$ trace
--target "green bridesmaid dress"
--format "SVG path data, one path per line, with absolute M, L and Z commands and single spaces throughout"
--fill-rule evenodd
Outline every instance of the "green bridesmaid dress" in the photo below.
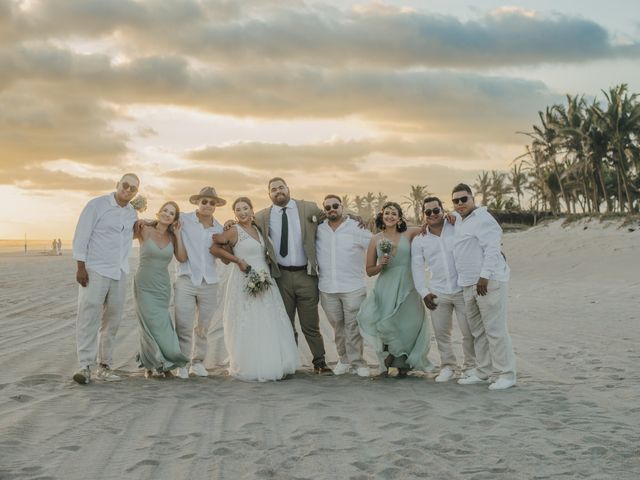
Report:
M 188 360 L 181 352 L 177 335 L 172 322 L 169 310 L 171 294 L 171 287 L 168 266 L 173 256 L 173 246 L 172 241 L 162 249 L 151 239 L 147 239 L 140 247 L 140 263 L 134 279 L 134 292 L 140 345 L 137 359 L 142 367 L 148 370 L 154 370 L 161 373 L 187 364 Z
M 412 277 L 410 243 L 403 234 L 396 249 L 396 254 L 380 273 L 373 289 L 362 303 L 357 318 L 363 337 L 375 348 L 380 364 L 380 370 L 385 371 L 384 360 L 389 353 L 396 358 L 391 366 L 401 369 L 412 369 L 429 371 L 435 368 L 428 358 L 431 334 L 423 302 L 415 288 Z M 378 246 L 378 257 L 383 256 Z

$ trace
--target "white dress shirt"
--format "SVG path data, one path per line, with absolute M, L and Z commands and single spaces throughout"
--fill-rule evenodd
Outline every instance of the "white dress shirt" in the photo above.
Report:
M 365 273 L 366 253 L 372 234 L 369 230 L 359 227 L 357 222 L 351 219 L 347 219 L 334 231 L 326 221 L 319 225 L 316 236 L 316 252 L 319 269 L 319 290 L 325 293 L 349 293 L 365 287 Z
M 195 211 L 190 213 L 181 214 L 180 219 L 182 223 L 181 234 L 184 246 L 187 252 L 188 258 L 186 262 L 178 262 L 177 271 L 178 276 L 188 276 L 194 286 L 200 286 L 204 280 L 208 284 L 215 284 L 219 282 L 219 277 L 216 270 L 216 260 L 209 250 L 213 242 L 212 238 L 213 234 L 223 233 L 223 227 L 217 220 L 213 219 L 213 226 L 206 228 L 199 220 Z
M 415 287 L 422 298 L 434 291 L 449 295 L 461 292 L 462 288 L 458 284 L 458 276 L 453 255 L 454 237 L 455 233 L 454 226 L 445 220 L 440 236 L 434 235 L 428 231 L 423 235 L 419 235 L 414 238 L 411 247 L 411 253 L 412 273 Z M 429 268 L 430 276 L 430 282 L 428 287 L 425 281 L 425 267 Z
M 456 217 L 453 254 L 458 275 L 458 284 L 463 287 L 470 286 L 476 284 L 480 277 L 505 282 L 509 280 L 510 270 L 501 251 L 502 229 L 492 215 L 487 211 L 486 207 L 478 207 L 463 220 L 459 214 L 455 213 Z
M 278 264 L 285 266 L 303 266 L 307 264 L 308 260 L 303 248 L 302 233 L 297 205 L 294 200 L 290 200 L 286 207 L 286 211 L 288 222 L 288 253 L 286 257 L 280 256 L 281 231 L 282 227 L 282 211 L 283 207 L 273 205 L 270 212 L 269 227 L 269 236 L 272 240 Z
M 84 261 L 86 267 L 105 277 L 115 280 L 121 280 L 122 272 L 129 273 L 129 267 L 128 258 L 131 251 L 133 236 L 133 226 L 137 219 L 137 214 L 134 208 L 129 204 L 121 208 L 116 201 L 114 192 L 90 200 L 85 207 L 80 215 L 73 239 L 73 258 L 78 261 Z

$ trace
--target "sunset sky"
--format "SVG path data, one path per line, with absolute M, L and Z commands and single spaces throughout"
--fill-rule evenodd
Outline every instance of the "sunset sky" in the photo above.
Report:
M 448 199 L 451 187 L 460 180 L 472 183 L 481 169 L 507 169 L 514 158 L 524 152 L 525 137 L 515 132 L 530 129 L 541 108 L 564 99 L 566 93 L 603 97 L 599 91 L 626 82 L 632 92 L 640 92 L 640 9 L 636 0 L 437 1 L 161 0 L 0 0 L 0 196 L 6 213 L 0 224 L 0 238 L 71 238 L 78 215 L 89 198 L 111 191 L 122 172 L 137 172 L 150 207 L 144 216 L 151 216 L 164 200 L 172 199 L 189 210 L 188 197 L 209 184 L 224 198 L 248 195 L 259 208 L 268 205 L 266 182 L 272 175 L 287 178 L 293 197 L 319 201 L 327 193 L 358 195 L 380 191 L 401 202 L 412 184 L 428 185 L 429 190 Z M 232 217 L 227 206 L 216 213 L 220 221 Z

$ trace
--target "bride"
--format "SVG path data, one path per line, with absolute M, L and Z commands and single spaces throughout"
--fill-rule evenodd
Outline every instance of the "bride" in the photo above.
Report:
M 265 239 L 253 223 L 253 208 L 250 198 L 240 197 L 233 202 L 233 210 L 237 220 L 236 224 L 223 233 L 215 235 L 211 253 L 225 262 L 231 262 L 236 264 L 231 273 L 226 284 L 223 306 L 224 336 L 230 359 L 229 373 L 238 379 L 252 381 L 265 381 L 282 379 L 288 374 L 293 374 L 300 364 L 297 347 L 293 331 L 278 289 L 269 273 L 269 268 L 266 261 L 266 250 Z M 261 277 L 267 284 L 262 290 L 258 290 L 258 283 L 251 283 L 250 272 L 256 277 Z M 249 289 L 248 285 L 253 285 L 253 289 Z

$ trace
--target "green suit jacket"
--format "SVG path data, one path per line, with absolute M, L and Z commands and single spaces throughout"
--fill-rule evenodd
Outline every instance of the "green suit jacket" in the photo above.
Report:
M 316 203 L 307 201 L 294 199 L 297 206 L 301 229 L 303 248 L 308 260 L 307 267 L 307 274 L 313 276 L 317 276 L 318 272 L 318 267 L 316 253 L 316 234 L 321 211 Z M 261 210 L 255 214 L 255 222 L 265 239 L 268 239 L 267 244 L 267 259 L 270 265 L 272 276 L 276 278 L 280 277 L 280 270 L 277 263 L 277 258 L 275 254 L 275 248 L 269 236 L 269 224 L 271 211 L 273 206 Z

